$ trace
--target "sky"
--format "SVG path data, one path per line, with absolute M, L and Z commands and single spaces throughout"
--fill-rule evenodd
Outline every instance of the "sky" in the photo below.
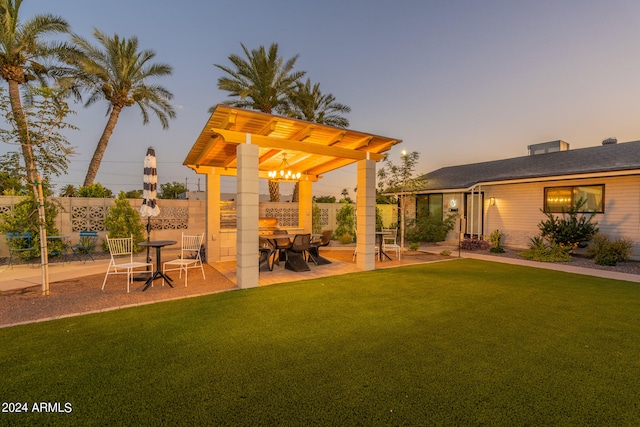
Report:
M 93 29 L 123 37 L 138 36 L 141 48 L 157 52 L 153 62 L 172 65 L 173 75 L 156 80 L 172 92 L 177 117 L 165 131 L 155 116 L 144 126 L 137 106 L 123 110 L 95 181 L 116 192 L 142 188 L 142 164 L 148 145 L 156 148 L 159 183 L 186 182 L 191 191 L 205 190 L 205 179 L 181 164 L 208 120 L 208 108 L 229 99 L 227 93 L 217 89 L 217 80 L 225 74 L 213 64 L 229 65 L 229 54 L 242 54 L 241 42 L 250 49 L 277 43 L 284 60 L 299 54 L 295 69 L 308 72 L 305 76 L 352 109 L 348 115 L 350 129 L 404 140 L 389 152 L 389 159 L 399 165 L 402 150 L 420 153 L 416 175 L 444 167 L 527 155 L 527 145 L 560 139 L 569 143 L 572 149 L 594 146 L 613 136 L 621 142 L 639 140 L 640 58 L 640 3 L 636 0 L 542 0 L 532 1 L 510 0 L 268 0 L 183 0 L 179 2 L 163 0 L 62 0 L 50 1 L 24 0 L 19 14 L 24 19 L 46 12 L 66 18 L 74 32 L 94 42 Z M 77 114 L 67 120 L 81 129 L 67 136 L 79 155 L 72 157 L 68 175 L 54 179 L 58 189 L 67 184 L 81 185 L 97 142 L 106 122 L 107 105 L 105 101 L 87 107 L 73 105 Z M 355 166 L 329 173 L 314 186 L 314 196 L 339 195 L 345 187 L 353 196 L 356 183 Z M 223 191 L 235 192 L 234 180 L 223 181 Z M 6 144 L 0 144 L 0 154 L 15 148 Z M 264 181 L 260 193 L 269 193 Z

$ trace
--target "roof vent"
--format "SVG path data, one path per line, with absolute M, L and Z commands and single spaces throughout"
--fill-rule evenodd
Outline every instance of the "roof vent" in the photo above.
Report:
M 529 155 L 535 155 L 568 150 L 570 145 L 566 142 L 561 140 L 546 142 L 532 145 L 528 145 Z
M 610 145 L 617 144 L 617 138 L 613 137 L 609 138 L 608 138 L 602 141 L 602 145 Z

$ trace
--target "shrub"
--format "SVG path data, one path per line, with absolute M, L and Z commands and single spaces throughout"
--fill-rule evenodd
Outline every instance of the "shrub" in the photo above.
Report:
M 113 192 L 109 189 L 103 187 L 101 183 L 97 182 L 88 186 L 83 186 L 79 187 L 75 194 L 76 197 L 101 198 L 109 198 L 113 197 Z
M 409 244 L 409 250 L 412 251 L 417 251 L 419 249 L 420 245 L 420 243 L 418 242 L 413 242 Z
M 348 233 L 343 233 L 345 234 L 337 235 L 337 240 L 342 244 L 348 244 L 353 243 L 354 238 L 353 235 L 352 235 Z
M 439 254 L 444 256 L 448 256 L 451 255 L 451 252 L 452 251 L 444 249 L 446 250 L 442 250 Z
M 587 251 L 587 256 L 594 259 L 595 263 L 599 265 L 615 266 L 619 262 L 629 261 L 633 246 L 633 242 L 627 238 L 619 238 L 612 241 L 606 235 L 598 233 L 594 237 Z
M 409 224 L 406 230 L 406 237 L 409 242 L 438 242 L 446 240 L 447 233 L 453 229 L 455 225 L 455 216 L 449 215 L 443 220 L 442 218 L 431 216 L 421 217 Z
M 137 246 L 137 243 L 145 240 L 144 233 L 145 227 L 142 225 L 139 212 L 130 206 L 125 194 L 122 190 L 115 201 L 115 205 L 110 210 L 104 221 L 105 227 L 108 231 L 109 238 L 125 238 L 133 235 L 134 245 L 134 251 L 138 252 L 144 248 Z M 106 240 L 103 240 L 102 247 L 105 252 L 109 251 Z
M 561 245 L 554 242 L 546 243 L 543 238 L 538 236 L 531 239 L 529 248 L 526 250 L 519 253 L 518 255 L 524 259 L 542 262 L 565 262 L 573 260 L 569 252 L 571 247 Z
M 335 233 L 339 240 L 343 235 L 348 234 L 355 237 L 355 207 L 351 204 L 345 203 L 336 216 L 337 225 Z
M 460 248 L 464 250 L 468 250 L 472 251 L 479 250 L 489 250 L 490 246 L 489 242 L 476 238 L 467 238 L 462 240 L 460 244 Z
M 592 222 L 595 213 L 588 214 L 579 212 L 586 202 L 584 199 L 579 199 L 577 203 L 568 210 L 562 212 L 562 217 L 556 217 L 552 212 L 544 212 L 547 218 L 538 225 L 542 236 L 550 241 L 563 246 L 567 246 L 571 249 L 578 247 L 585 247 L 598 230 L 597 222 Z
M 505 252 L 503 248 L 502 247 L 501 242 L 502 238 L 506 235 L 503 233 L 499 231 L 501 230 L 495 230 L 490 234 L 489 238 L 491 243 L 491 247 L 490 252 L 497 253 L 503 253 Z

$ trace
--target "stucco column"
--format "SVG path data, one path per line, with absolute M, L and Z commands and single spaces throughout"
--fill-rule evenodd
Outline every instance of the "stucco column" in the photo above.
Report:
M 248 288 L 257 287 L 259 278 L 258 259 L 259 238 L 258 234 L 259 200 L 258 151 L 258 146 L 250 144 L 250 134 L 247 134 L 247 143 L 238 145 L 237 150 L 237 248 L 236 256 L 237 268 L 237 283 L 240 288 Z
M 360 160 L 357 165 L 357 194 L 356 198 L 357 242 L 356 248 L 357 252 L 356 264 L 359 270 L 371 270 L 375 269 L 375 205 L 376 198 L 375 185 L 375 160 Z
M 299 190 L 298 219 L 298 227 L 303 228 L 305 233 L 312 233 L 312 181 L 308 181 L 304 180 L 299 182 Z
M 207 200 L 206 207 L 206 215 L 205 240 L 207 262 L 215 262 L 221 260 L 220 245 L 220 203 L 221 181 L 220 175 L 216 174 L 214 170 L 206 175 Z

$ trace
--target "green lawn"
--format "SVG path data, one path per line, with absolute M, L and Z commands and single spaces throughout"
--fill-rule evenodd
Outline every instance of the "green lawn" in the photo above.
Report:
M 468 259 L 375 271 L 219 294 L 42 323 L 0 329 L 1 401 L 26 403 L 30 413 L 0 414 L 0 425 L 367 425 L 640 425 L 640 285 L 631 283 Z M 71 413 L 32 413 L 33 404 L 58 402 Z

